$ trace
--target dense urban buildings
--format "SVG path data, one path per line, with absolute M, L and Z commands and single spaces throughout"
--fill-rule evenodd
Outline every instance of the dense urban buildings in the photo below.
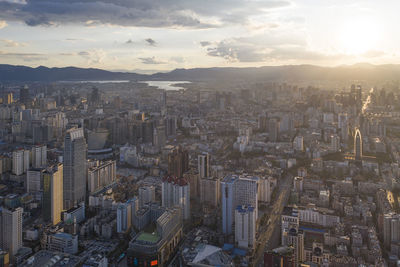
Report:
M 1 214 L 0 264 L 18 266 L 43 266 L 50 263 L 72 266 L 330 266 L 397 266 L 400 256 L 399 213 L 400 183 L 399 94 L 395 83 L 365 91 L 371 84 L 364 82 L 310 86 L 304 84 L 270 82 L 237 84 L 232 81 L 213 84 L 192 82 L 183 84 L 181 89 L 167 90 L 141 82 L 127 81 L 107 83 L 67 83 L 8 85 L 0 111 L 0 196 Z

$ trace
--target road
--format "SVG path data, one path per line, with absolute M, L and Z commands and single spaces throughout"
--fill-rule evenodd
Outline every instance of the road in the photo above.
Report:
M 285 174 L 283 180 L 279 185 L 279 192 L 277 198 L 274 203 L 269 217 L 270 221 L 269 225 L 267 227 L 266 231 L 262 231 L 262 233 L 257 241 L 258 245 L 259 244 L 252 261 L 253 262 L 252 266 L 262 266 L 264 251 L 269 250 L 276 247 L 280 245 L 280 221 L 281 215 L 283 210 L 286 205 L 290 195 L 290 191 L 292 184 L 293 176 L 290 174 Z

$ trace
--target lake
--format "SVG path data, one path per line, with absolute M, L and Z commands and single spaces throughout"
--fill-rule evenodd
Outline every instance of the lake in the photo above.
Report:
M 186 89 L 184 88 L 179 86 L 175 86 L 173 85 L 192 83 L 188 81 L 142 81 L 142 83 L 146 83 L 148 86 L 157 87 L 158 89 L 171 90 L 175 90 Z

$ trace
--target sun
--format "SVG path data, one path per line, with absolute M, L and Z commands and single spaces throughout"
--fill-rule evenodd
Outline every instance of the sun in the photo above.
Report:
M 339 42 L 341 48 L 346 54 L 359 55 L 373 49 L 376 45 L 379 38 L 379 33 L 377 25 L 373 20 L 365 18 L 361 19 L 362 18 L 349 21 L 343 25 L 341 29 L 339 34 L 340 38 Z

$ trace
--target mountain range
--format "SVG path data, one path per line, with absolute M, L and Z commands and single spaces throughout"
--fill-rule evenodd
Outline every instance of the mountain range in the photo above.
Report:
M 156 73 L 151 75 L 125 72 L 114 72 L 100 69 L 90 68 L 65 67 L 61 68 L 50 68 L 42 66 L 34 68 L 25 66 L 20 66 L 0 64 L 0 82 L 45 82 L 68 81 L 87 81 L 110 80 L 129 80 L 133 81 L 146 80 L 163 80 L 176 81 L 180 80 L 189 81 L 251 81 L 255 82 L 272 81 L 352 81 L 356 80 L 369 81 L 392 81 L 400 79 L 400 65 L 374 65 L 366 63 L 359 63 L 359 64 L 334 67 L 324 67 L 312 65 L 295 65 L 273 66 L 242 68 L 208 68 L 176 69 L 172 71 L 164 73 Z

